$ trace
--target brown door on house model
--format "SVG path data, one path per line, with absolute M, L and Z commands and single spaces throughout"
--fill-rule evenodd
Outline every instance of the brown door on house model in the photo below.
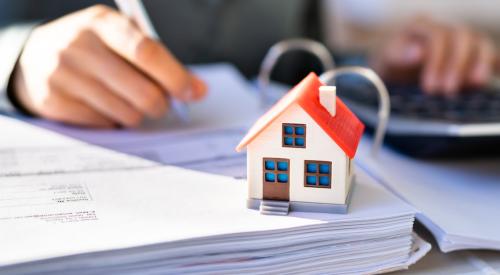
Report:
M 289 159 L 275 158 L 263 158 L 263 198 L 266 200 L 276 200 L 289 201 L 289 186 L 290 174 L 289 170 L 290 166 L 289 163 Z

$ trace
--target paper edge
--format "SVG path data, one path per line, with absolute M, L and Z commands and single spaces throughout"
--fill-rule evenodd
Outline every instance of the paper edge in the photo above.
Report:
M 412 245 L 411 251 L 407 260 L 399 266 L 383 269 L 367 274 L 380 274 L 384 273 L 391 272 L 408 269 L 410 266 L 416 263 L 429 253 L 432 247 L 432 245 L 419 236 L 417 233 L 413 232 L 412 237 L 413 244 Z

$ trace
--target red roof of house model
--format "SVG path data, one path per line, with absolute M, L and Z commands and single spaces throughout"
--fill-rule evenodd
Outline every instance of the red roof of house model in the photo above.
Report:
M 238 152 L 251 142 L 269 125 L 280 115 L 291 106 L 296 103 L 302 107 L 311 117 L 342 149 L 350 159 L 354 157 L 365 126 L 349 109 L 338 97 L 336 100 L 336 114 L 333 118 L 328 111 L 320 104 L 319 97 L 319 87 L 324 85 L 319 79 L 315 73 L 311 73 L 281 99 L 255 123 L 237 147 Z

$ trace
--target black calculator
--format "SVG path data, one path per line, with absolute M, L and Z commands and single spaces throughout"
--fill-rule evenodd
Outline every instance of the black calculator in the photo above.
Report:
M 437 96 L 425 94 L 417 85 L 395 85 L 387 84 L 390 96 L 391 112 L 386 134 L 386 143 L 402 152 L 419 157 L 443 157 L 500 156 L 500 90 L 492 88 L 464 91 L 455 97 Z M 378 97 L 374 87 L 368 82 L 363 80 L 356 76 L 345 76 L 338 79 L 337 83 L 339 95 L 366 125 L 368 131 L 373 131 L 377 124 Z

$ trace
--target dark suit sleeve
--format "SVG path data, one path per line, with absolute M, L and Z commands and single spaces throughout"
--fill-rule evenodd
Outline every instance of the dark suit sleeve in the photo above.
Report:
M 0 108 L 0 112 L 12 112 L 19 109 L 15 99 L 9 90 L 9 82 L 18 59 L 21 53 L 25 43 L 34 27 L 38 24 L 34 22 L 32 23 L 25 23 L 8 26 L 0 29 Z

